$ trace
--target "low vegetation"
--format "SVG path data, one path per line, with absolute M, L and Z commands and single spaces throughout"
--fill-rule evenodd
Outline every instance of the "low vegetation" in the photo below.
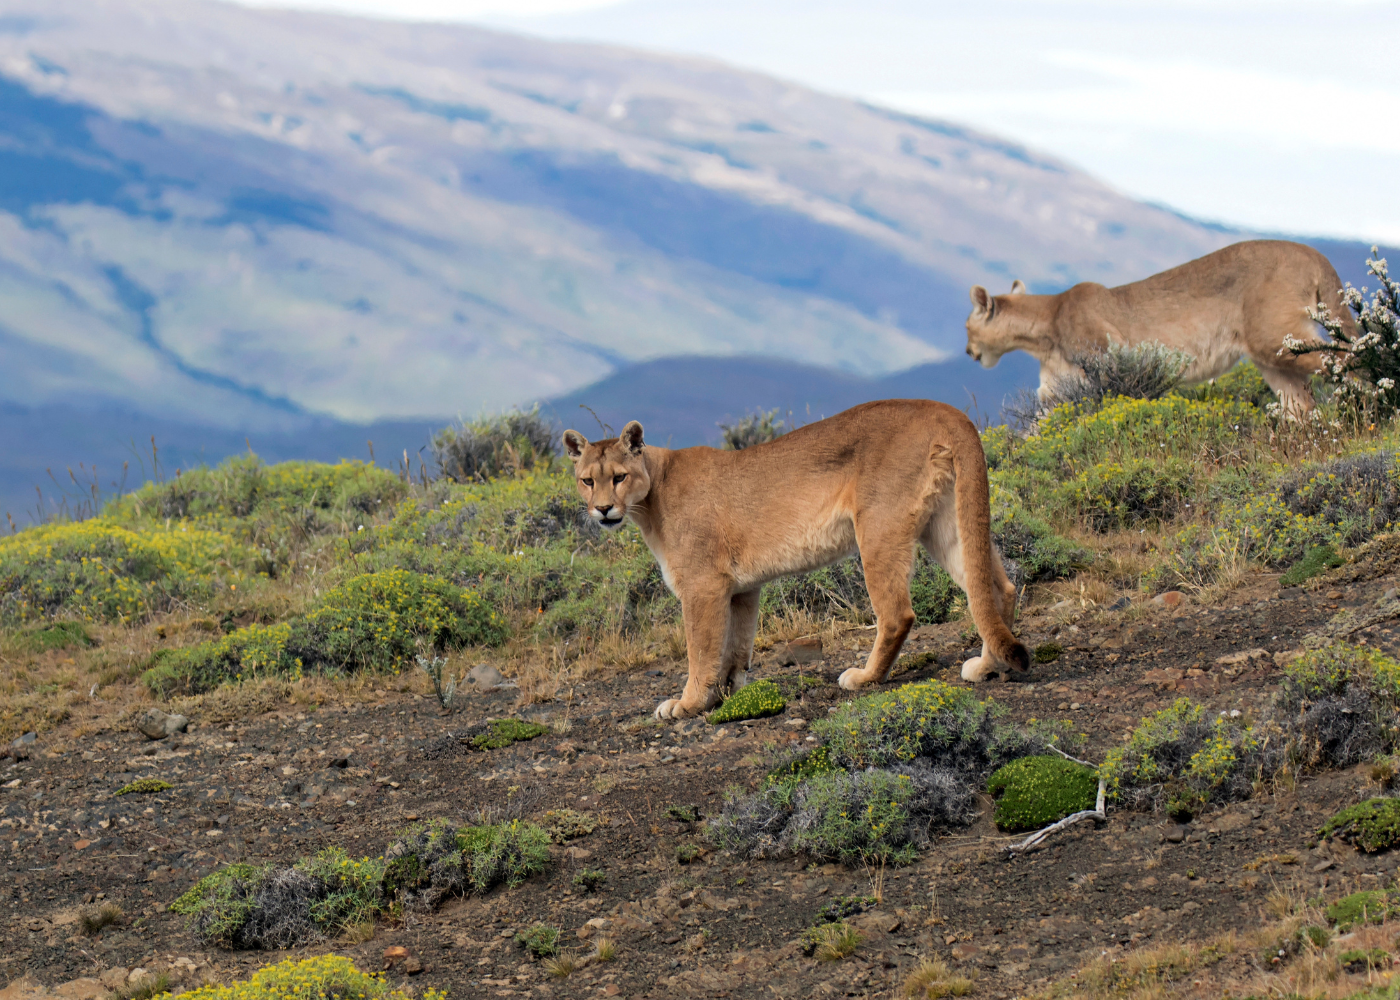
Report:
M 1012 762 L 998 769 L 988 780 L 987 790 L 997 800 L 993 818 L 999 827 L 1008 831 L 1038 829 L 1073 813 L 1094 808 L 1097 791 L 1097 777 L 1092 768 L 1059 757 L 1029 756 Z
M 380 975 L 359 971 L 348 957 L 330 954 L 301 960 L 290 959 L 258 970 L 251 978 L 222 985 L 201 986 L 179 994 L 191 1000 L 266 1000 L 272 996 L 286 1000 L 323 1000 L 328 997 L 346 1000 L 446 1000 L 446 993 L 430 987 L 421 993 L 392 987 Z M 161 1000 L 167 1000 L 171 994 L 161 994 Z
M 707 721 L 714 725 L 772 716 L 780 713 L 787 707 L 787 702 L 778 686 L 771 680 L 759 680 L 740 689 L 725 699 L 721 705 L 707 716 Z
M 208 875 L 171 905 L 171 911 L 187 916 L 192 931 L 199 939 L 231 948 L 285 949 L 329 937 L 410 907 L 431 909 L 452 896 L 481 895 L 498 885 L 512 887 L 545 870 L 549 861 L 549 834 L 538 826 L 520 821 L 471 827 L 455 827 L 441 820 L 417 825 L 403 832 L 380 858 L 352 858 L 340 847 L 329 847 L 288 867 L 235 863 Z

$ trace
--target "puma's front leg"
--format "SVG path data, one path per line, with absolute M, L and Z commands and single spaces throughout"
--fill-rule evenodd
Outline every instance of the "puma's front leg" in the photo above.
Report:
M 655 711 L 655 717 L 662 720 L 688 718 L 698 715 L 715 706 L 721 699 L 720 687 L 727 678 L 725 655 L 730 622 L 731 595 L 726 589 L 712 588 L 700 592 L 688 591 L 680 595 L 688 650 L 688 676 L 685 688 L 680 698 L 663 701 Z

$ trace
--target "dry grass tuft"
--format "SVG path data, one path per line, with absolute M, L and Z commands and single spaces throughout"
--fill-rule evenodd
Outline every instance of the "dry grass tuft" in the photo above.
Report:
M 847 922 L 842 922 L 824 925 L 816 930 L 817 945 L 813 954 L 820 962 L 834 962 L 843 960 L 853 955 L 863 941 L 863 936 Z
M 902 987 L 902 995 L 909 998 L 928 998 L 959 997 L 971 994 L 974 987 L 973 981 L 966 977 L 954 975 L 945 961 L 937 958 L 926 958 L 921 961 L 906 979 Z
M 86 911 L 80 914 L 78 921 L 81 932 L 87 936 L 95 936 L 108 926 L 119 923 L 125 917 L 122 909 L 114 903 L 108 902 L 93 910 Z
M 616 942 L 610 937 L 603 936 L 598 938 L 595 944 L 595 950 L 596 958 L 601 962 L 610 962 L 615 960 L 617 952 Z
M 579 958 L 571 952 L 562 952 L 557 955 L 545 958 L 541 963 L 546 972 L 553 977 L 561 979 L 567 977 L 579 967 Z

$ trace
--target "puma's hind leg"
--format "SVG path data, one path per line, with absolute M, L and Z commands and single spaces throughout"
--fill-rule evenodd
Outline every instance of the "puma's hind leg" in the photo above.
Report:
M 844 689 L 855 690 L 885 680 L 915 622 L 909 587 L 915 541 L 902 533 L 891 533 L 890 537 L 863 537 L 857 524 L 858 543 L 871 604 L 877 618 L 877 631 L 874 645 L 864 668 L 849 668 L 841 674 L 838 684 Z
M 751 662 L 759 615 L 761 589 L 757 589 L 734 595 L 731 599 L 723 672 L 720 687 L 722 693 L 731 693 L 749 684 L 748 672 Z
M 930 557 L 947 571 L 957 585 L 967 593 L 968 581 L 962 553 L 962 542 L 958 534 L 954 499 L 951 490 L 946 500 L 935 511 L 920 539 Z M 1014 627 L 1016 592 L 994 549 L 992 561 L 994 578 L 992 583 L 993 597 L 998 613 L 1009 628 Z M 980 655 L 963 662 L 961 673 L 962 679 L 974 682 L 1007 677 L 1008 665 L 1001 664 L 991 654 L 985 639 Z

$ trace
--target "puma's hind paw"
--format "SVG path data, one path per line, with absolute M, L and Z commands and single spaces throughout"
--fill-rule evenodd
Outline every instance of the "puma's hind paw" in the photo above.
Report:
M 963 680 L 971 682 L 979 682 L 1006 679 L 990 656 L 978 656 L 964 662 L 961 669 L 961 676 Z

